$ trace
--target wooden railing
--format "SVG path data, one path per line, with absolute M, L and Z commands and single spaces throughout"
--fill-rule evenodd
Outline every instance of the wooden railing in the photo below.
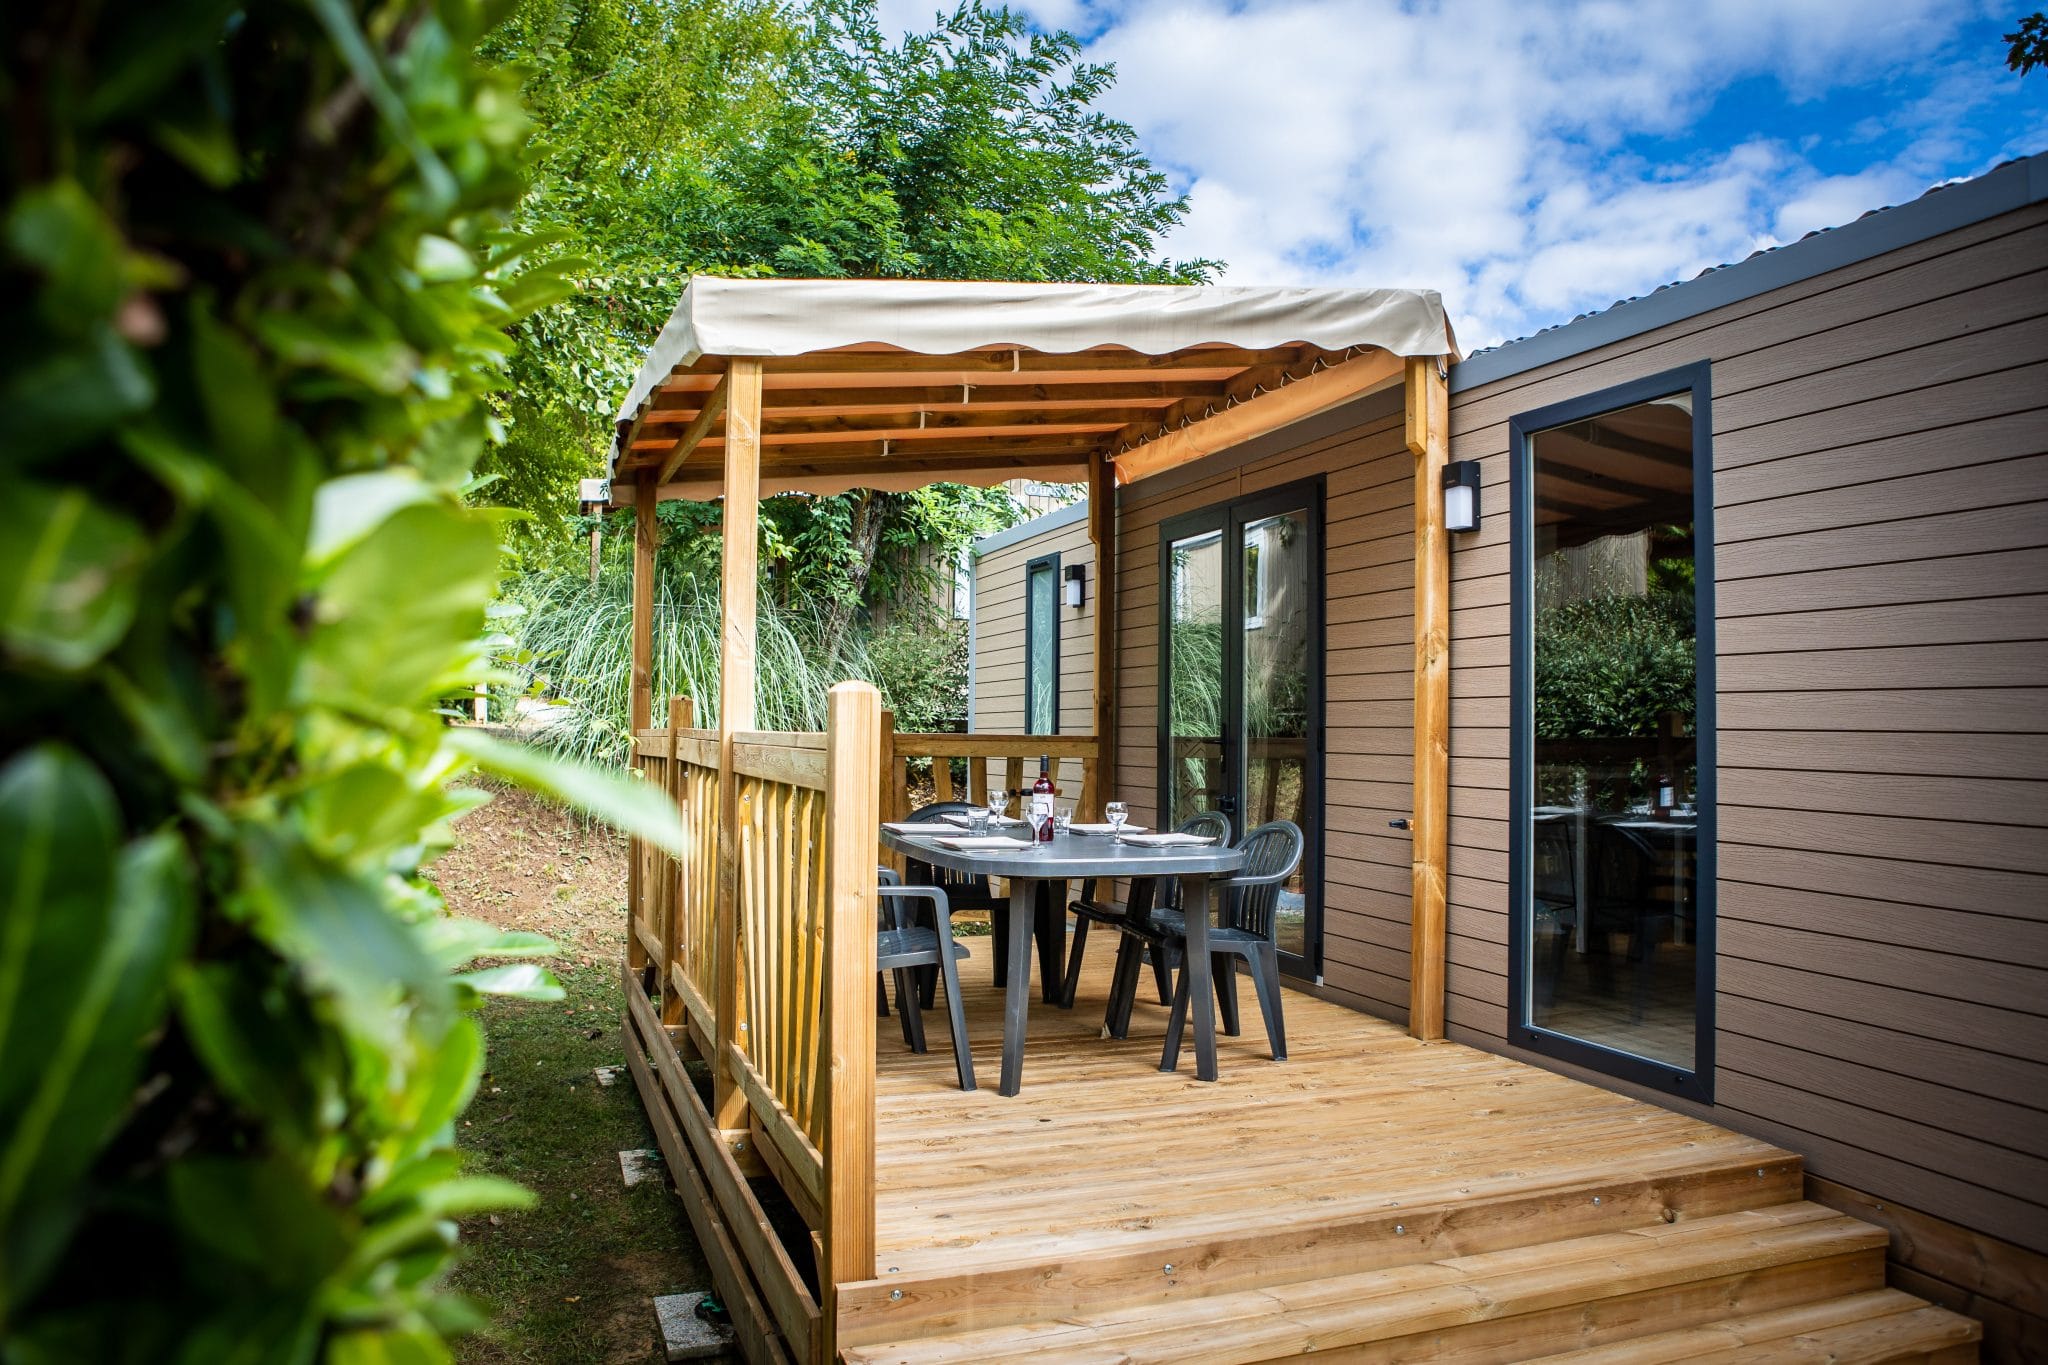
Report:
M 668 729 L 638 732 L 635 751 L 645 780 L 663 789 L 682 814 L 686 838 L 686 855 L 678 859 L 637 840 L 631 846 L 632 941 L 628 951 L 631 965 L 657 964 L 665 1024 L 691 1027 L 706 1048 L 714 1034 L 711 1000 L 716 998 L 716 960 L 713 912 L 719 819 L 719 737 L 716 731 L 690 729 L 692 705 L 686 698 L 671 700 Z
M 1074 791 L 1070 772 L 1060 780 L 1063 801 L 1072 800 L 1083 819 L 1098 818 L 1102 797 L 1097 788 L 1100 752 L 1094 735 L 1035 735 L 1011 733 L 924 733 L 896 732 L 884 712 L 882 750 L 885 818 L 900 819 L 910 813 L 910 765 L 916 759 L 930 760 L 937 800 L 983 802 L 991 785 L 1015 792 L 1035 779 L 1041 755 L 1053 759 L 1056 769 L 1079 767 L 1079 789 Z M 963 790 L 952 768 L 953 759 L 966 759 L 966 786 Z
M 725 1258 L 710 1257 L 727 1305 L 809 1363 L 833 1359 L 838 1287 L 874 1279 L 875 877 L 878 823 L 908 813 L 910 760 L 930 758 L 939 798 L 983 800 L 990 785 L 1022 789 L 1045 754 L 1068 768 L 1060 779 L 1082 811 L 1099 812 L 1098 752 L 1094 736 L 895 734 L 869 685 L 851 682 L 832 689 L 825 733 L 720 732 L 693 728 L 689 702 L 671 702 L 667 727 L 636 731 L 634 752 L 643 776 L 678 804 L 686 834 L 679 859 L 634 842 L 629 883 L 628 1060 L 701 1240 Z M 750 1183 L 770 1175 L 813 1234 L 810 1247 L 781 1238 Z M 956 782 L 952 763 L 965 759 L 968 773 Z
M 702 1241 L 726 1254 L 720 1292 L 736 1315 L 750 1318 L 758 1341 L 778 1335 L 798 1361 L 831 1360 L 836 1286 L 874 1278 L 874 1029 L 876 829 L 880 819 L 880 705 L 872 686 L 848 682 L 832 689 L 825 734 L 719 733 L 691 729 L 688 702 L 671 703 L 668 728 L 636 731 L 635 752 L 644 777 L 678 801 L 685 827 L 685 854 L 675 859 L 634 841 L 629 882 L 628 1060 Z M 814 1235 L 810 1248 L 783 1243 L 748 1181 L 771 1174 Z M 692 1054 L 711 1071 L 712 1095 L 708 1103 L 687 1073 Z M 729 817 L 718 795 L 728 781 L 735 801 Z M 720 897 L 721 873 L 733 892 L 730 906 Z M 729 962 L 734 989 L 718 989 Z M 815 1257 L 815 1274 L 800 1271 L 799 1262 Z M 728 1018 L 719 1018 L 719 1000 L 731 1000 Z

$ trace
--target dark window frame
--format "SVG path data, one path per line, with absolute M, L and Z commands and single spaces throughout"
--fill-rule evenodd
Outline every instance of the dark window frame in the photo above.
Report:
M 1024 693 L 1024 727 L 1025 733 L 1055 735 L 1060 733 L 1061 688 L 1060 683 L 1060 613 L 1062 609 L 1061 555 L 1056 552 L 1034 558 L 1026 563 L 1024 575 L 1025 618 Z M 1037 632 L 1050 629 L 1051 714 L 1050 729 L 1038 730 L 1033 728 L 1032 664 L 1036 656 Z M 1032 590 L 1034 576 L 1041 567 L 1049 570 L 1054 586 L 1052 621 L 1038 621 Z
M 1307 709 L 1312 733 L 1305 747 L 1304 792 L 1313 805 L 1305 836 L 1302 870 L 1308 897 L 1306 933 L 1312 950 L 1306 957 L 1280 953 L 1283 974 L 1320 982 L 1324 971 L 1327 899 L 1323 868 L 1328 826 L 1325 792 L 1327 715 L 1327 604 L 1326 477 L 1318 475 L 1230 499 L 1163 520 L 1159 525 L 1158 632 L 1156 643 L 1155 805 L 1163 822 L 1169 809 L 1170 639 L 1173 606 L 1171 552 L 1174 541 L 1215 529 L 1222 542 L 1221 565 L 1224 620 L 1230 621 L 1232 604 L 1242 605 L 1243 563 L 1237 552 L 1244 523 L 1300 508 L 1308 509 L 1311 575 Z M 1225 635 L 1224 710 L 1230 717 L 1242 710 L 1242 650 L 1233 633 Z M 1242 735 L 1220 735 L 1228 780 L 1241 796 L 1244 787 Z M 1229 812 L 1237 837 L 1244 835 L 1242 808 Z
M 1715 1064 L 1718 780 L 1711 362 L 1701 361 L 1511 417 L 1509 425 L 1511 588 L 1509 935 L 1509 1041 L 1534 1053 L 1705 1104 L 1713 1104 Z M 1529 909 L 1533 894 L 1531 795 L 1534 775 L 1533 696 L 1534 467 L 1532 437 L 1541 432 L 1683 392 L 1692 394 L 1697 788 L 1695 947 L 1696 1022 L 1693 1067 L 1688 1070 L 1536 1026 L 1529 1021 L 1533 945 Z

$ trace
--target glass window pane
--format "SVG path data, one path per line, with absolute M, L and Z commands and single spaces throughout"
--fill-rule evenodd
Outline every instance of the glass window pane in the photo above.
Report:
M 1691 1071 L 1695 1062 L 1697 790 L 1692 395 L 1679 394 L 1533 435 L 1532 719 L 1533 769 L 1530 791 L 1529 1022 L 1538 1027 Z
M 1305 814 L 1311 654 L 1309 514 L 1306 508 L 1245 523 L 1243 530 L 1244 593 L 1243 696 L 1244 766 L 1241 819 L 1245 831 L 1280 818 L 1308 828 Z M 1298 956 L 1306 954 L 1305 863 L 1282 889 L 1276 919 L 1277 948 Z
M 1168 675 L 1168 755 L 1166 827 L 1175 827 L 1200 811 L 1219 809 L 1226 790 L 1221 738 L 1223 722 L 1223 562 L 1221 533 L 1211 531 L 1172 542 L 1168 557 L 1170 616 Z
M 1027 732 L 1037 734 L 1057 733 L 1058 697 L 1057 660 L 1057 564 L 1048 562 L 1032 566 L 1028 572 L 1027 599 Z

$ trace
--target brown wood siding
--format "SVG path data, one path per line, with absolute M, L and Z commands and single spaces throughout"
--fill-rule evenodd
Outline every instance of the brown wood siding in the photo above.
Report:
M 1507 1045 L 1507 422 L 1515 414 L 1701 359 L 1712 361 L 1721 795 L 1715 1119 L 1802 1152 L 1814 1174 L 2040 1252 L 2048 1244 L 2048 445 L 2048 210 L 2037 205 L 1452 398 L 1453 457 L 1485 463 L 1485 529 L 1454 548 L 1449 1015 L 1453 1037 L 1512 1052 Z
M 1095 554 L 1085 518 L 1032 535 L 975 559 L 975 614 L 973 730 L 1013 734 L 1025 730 L 1025 570 L 1030 561 L 1048 554 L 1059 553 L 1062 573 L 1069 565 L 1082 564 L 1087 578 L 1082 609 L 1059 608 L 1059 723 L 1062 734 L 1086 734 L 1092 731 L 1093 664 L 1096 597 Z M 1063 796 L 1079 797 L 1081 778 L 1079 760 L 1066 760 L 1057 778 Z
M 1326 778 L 1324 816 L 1324 985 L 1320 994 L 1382 1017 L 1405 1022 L 1408 990 L 1409 844 L 1386 823 L 1409 812 L 1412 757 L 1412 459 L 1405 446 L 1397 394 L 1359 404 L 1357 422 L 1335 436 L 1278 436 L 1122 490 L 1119 504 L 1120 646 L 1119 793 L 1131 802 L 1134 819 L 1156 824 L 1160 522 L 1172 517 L 1316 475 L 1325 476 L 1324 534 L 1326 613 Z

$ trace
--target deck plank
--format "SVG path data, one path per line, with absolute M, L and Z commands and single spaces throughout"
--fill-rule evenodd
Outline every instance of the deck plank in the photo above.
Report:
M 1311 1224 L 1357 1212 L 1589 1178 L 1698 1166 L 1707 1159 L 1772 1168 L 1787 1155 L 1766 1143 L 1457 1043 L 1418 1043 L 1392 1024 L 1293 991 L 1286 994 L 1290 1060 L 1271 1062 L 1244 982 L 1246 1034 L 1219 1040 L 1220 1082 L 1197 1083 L 1188 1060 L 1176 1075 L 1156 1070 L 1167 1011 L 1141 996 L 1128 1041 L 1099 1036 L 1112 946 L 1094 943 L 1074 1011 L 1032 1002 L 1022 1095 L 955 1089 L 941 1013 L 929 1054 L 909 1054 L 891 1028 L 882 1029 L 877 1074 L 877 1267 L 908 1277 L 1183 1239 L 1195 1242 L 1243 1222 Z M 977 960 L 962 965 L 971 1046 L 991 1069 L 1000 1048 L 1001 996 L 986 979 L 986 941 L 972 941 Z

